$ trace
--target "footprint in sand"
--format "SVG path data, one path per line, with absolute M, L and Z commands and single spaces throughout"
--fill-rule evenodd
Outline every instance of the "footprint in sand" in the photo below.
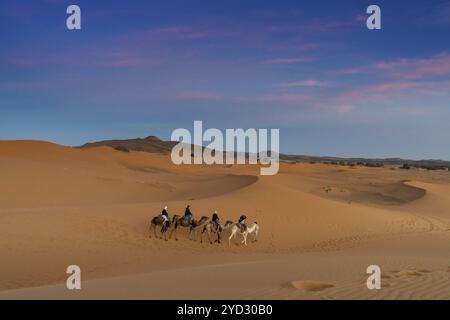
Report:
M 415 268 L 411 269 L 406 269 L 396 272 L 396 276 L 400 277 L 407 276 L 421 276 L 424 274 L 422 273 L 427 273 L 431 272 L 431 271 L 424 269 L 420 269 Z
M 334 285 L 320 282 L 316 281 L 308 280 L 301 281 L 303 280 L 297 280 L 299 281 L 295 281 L 291 282 L 291 285 L 295 288 L 301 290 L 313 292 L 320 291 L 330 288 L 334 287 Z

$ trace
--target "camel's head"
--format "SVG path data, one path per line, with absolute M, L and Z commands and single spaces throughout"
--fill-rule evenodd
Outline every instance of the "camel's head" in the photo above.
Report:
M 206 216 L 202 216 L 198 223 L 198 224 L 202 224 L 206 222 L 209 218 Z
M 232 224 L 233 226 L 233 222 L 229 220 L 227 220 L 224 225 L 224 228 L 227 228 L 231 226 Z

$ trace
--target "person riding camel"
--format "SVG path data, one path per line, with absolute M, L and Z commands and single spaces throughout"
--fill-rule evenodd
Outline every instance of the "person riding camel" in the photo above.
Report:
M 220 228 L 220 224 L 219 217 L 217 211 L 215 211 L 212 216 L 212 219 L 211 220 L 213 228 L 217 231 L 221 231 L 219 230 Z
M 237 225 L 242 233 L 243 232 L 246 230 L 247 226 L 245 223 L 245 220 L 248 218 L 244 215 L 245 214 L 241 215 L 237 224 Z
M 164 220 L 163 223 L 164 225 L 167 221 L 168 222 L 170 223 L 170 219 L 167 208 L 169 207 L 165 206 L 162 211 L 161 215 Z
M 186 207 L 184 215 L 187 220 L 188 220 L 189 224 L 192 224 L 193 218 L 193 216 L 190 210 L 190 205 L 186 205 L 188 206 Z

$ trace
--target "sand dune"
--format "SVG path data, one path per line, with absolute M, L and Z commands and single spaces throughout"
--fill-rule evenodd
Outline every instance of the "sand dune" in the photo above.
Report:
M 450 238 L 450 173 L 442 171 L 402 170 L 391 168 L 344 167 L 318 164 L 282 164 L 277 176 L 259 176 L 259 168 L 252 166 L 174 166 L 167 155 L 138 152 L 125 153 L 106 147 L 77 149 L 36 141 L 0 141 L 0 257 L 8 263 L 0 265 L 0 298 L 185 298 L 189 298 L 337 299 L 450 298 L 448 287 L 443 285 L 448 279 Z M 217 209 L 223 221 L 236 220 L 243 212 L 249 217 L 249 222 L 257 221 L 261 228 L 258 240 L 245 248 L 234 242 L 229 248 L 227 239 L 220 245 L 186 240 L 185 230 L 180 232 L 179 240 L 164 241 L 147 237 L 149 219 L 159 213 L 164 205 L 168 205 L 170 214 L 181 214 L 188 202 L 196 216 L 209 215 Z M 385 288 L 376 292 L 365 289 L 365 268 L 371 264 L 379 264 L 383 266 Z M 65 268 L 71 264 L 79 264 L 83 271 L 83 291 L 73 293 L 64 289 Z

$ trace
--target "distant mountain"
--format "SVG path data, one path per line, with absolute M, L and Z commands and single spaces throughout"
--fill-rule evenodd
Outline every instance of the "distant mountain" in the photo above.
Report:
M 170 153 L 172 149 L 178 142 L 168 141 L 164 141 L 155 136 L 149 136 L 145 138 L 141 138 L 122 140 L 107 140 L 89 143 L 86 143 L 78 148 L 87 148 L 103 146 L 107 146 L 123 151 L 129 150 L 136 151 L 140 151 L 152 153 L 164 153 L 162 154 Z
M 331 157 L 308 156 L 304 155 L 294 155 L 280 154 L 280 159 L 281 159 L 287 162 L 315 162 L 346 165 L 361 165 L 377 167 L 387 165 L 395 165 L 409 167 L 407 166 L 428 169 L 441 169 L 450 168 L 450 161 L 438 160 L 431 159 L 425 160 L 411 160 L 399 158 L 353 158 Z
M 386 165 L 395 165 L 409 167 L 418 167 L 428 169 L 441 169 L 450 168 L 450 161 L 438 160 L 411 160 L 399 158 L 383 158 L 379 159 L 373 158 L 353 158 L 331 157 L 325 157 L 302 155 L 298 155 L 280 154 L 280 161 L 291 163 L 300 163 L 311 162 L 345 165 L 361 165 L 374 167 L 378 167 Z M 141 138 L 122 140 L 109 140 L 87 143 L 78 148 L 86 148 L 102 146 L 108 146 L 121 151 L 140 151 L 154 153 L 161 153 L 166 154 L 170 153 L 172 149 L 178 142 L 170 141 L 164 141 L 155 136 L 149 136 L 145 138 Z

